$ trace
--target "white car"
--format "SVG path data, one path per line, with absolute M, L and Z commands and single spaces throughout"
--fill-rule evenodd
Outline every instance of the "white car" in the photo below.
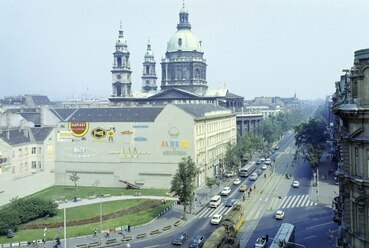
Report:
M 275 216 L 276 219 L 278 220 L 282 220 L 283 219 L 285 215 L 284 211 L 280 210 L 277 210 Z
M 242 181 L 238 178 L 237 178 L 233 181 L 233 185 L 239 185 L 241 182 Z
M 265 164 L 263 164 L 261 168 L 262 170 L 266 170 L 268 166 Z
M 212 217 L 211 222 L 211 224 L 220 224 L 221 218 L 222 220 L 222 215 L 218 214 L 216 214 Z
M 268 158 L 266 160 L 265 158 L 264 164 L 269 165 L 271 164 L 271 160 L 272 159 Z
M 256 181 L 258 177 L 257 172 L 256 174 L 255 172 L 251 174 L 249 178 L 251 181 Z
M 294 188 L 298 188 L 299 186 L 299 181 L 293 181 L 292 187 L 293 186 Z
M 231 188 L 229 187 L 224 187 L 222 191 L 221 190 L 221 195 L 226 196 L 230 194 L 231 192 Z
M 261 162 L 265 162 L 265 158 L 261 158 L 260 160 Z

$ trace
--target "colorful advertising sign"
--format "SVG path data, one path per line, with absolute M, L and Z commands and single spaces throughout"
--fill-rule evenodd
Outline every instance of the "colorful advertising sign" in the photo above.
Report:
M 91 132 L 91 136 L 97 139 L 101 139 L 105 137 L 107 133 L 105 129 L 98 127 L 94 129 Z
M 70 132 L 71 131 L 72 131 L 74 136 L 77 137 L 81 137 L 83 136 L 87 133 L 89 125 L 88 122 L 69 122 L 68 124 Z

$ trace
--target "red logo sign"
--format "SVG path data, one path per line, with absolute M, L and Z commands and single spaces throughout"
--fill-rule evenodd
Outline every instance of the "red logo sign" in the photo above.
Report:
M 88 122 L 69 122 L 69 130 L 73 132 L 73 135 L 77 137 L 81 137 L 85 135 L 87 133 L 88 129 Z

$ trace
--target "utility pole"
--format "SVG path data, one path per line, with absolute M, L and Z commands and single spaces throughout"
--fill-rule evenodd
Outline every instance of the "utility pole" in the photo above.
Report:
M 64 203 L 64 248 L 67 248 L 67 237 L 66 232 L 67 234 L 66 229 L 66 203 Z
M 100 195 L 100 244 L 102 244 L 102 195 Z

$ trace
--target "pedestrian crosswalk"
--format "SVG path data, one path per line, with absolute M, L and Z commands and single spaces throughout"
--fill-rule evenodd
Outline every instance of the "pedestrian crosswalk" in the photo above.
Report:
M 313 201 L 309 198 L 309 195 L 292 195 L 288 196 L 285 196 L 282 200 L 281 204 L 279 205 L 279 209 L 290 208 L 304 207 L 313 206 L 317 205 L 317 203 Z
M 211 217 L 216 214 L 226 215 L 231 209 L 231 207 L 225 207 L 224 203 L 221 204 L 217 207 L 219 208 L 205 208 L 198 214 L 198 218 L 206 218 Z
M 315 206 L 318 204 L 310 199 L 308 194 L 304 195 L 292 195 L 286 196 L 281 199 L 277 197 L 262 197 L 258 198 L 258 206 L 266 206 L 262 208 L 258 207 L 252 208 L 246 215 L 246 220 L 255 220 L 259 218 L 267 208 L 268 210 L 275 209 L 284 209 L 291 208 L 306 207 Z M 224 216 L 228 214 L 232 207 L 225 207 L 224 203 L 222 203 L 216 208 L 205 208 L 199 212 L 197 218 L 210 218 L 216 214 L 220 214 Z

